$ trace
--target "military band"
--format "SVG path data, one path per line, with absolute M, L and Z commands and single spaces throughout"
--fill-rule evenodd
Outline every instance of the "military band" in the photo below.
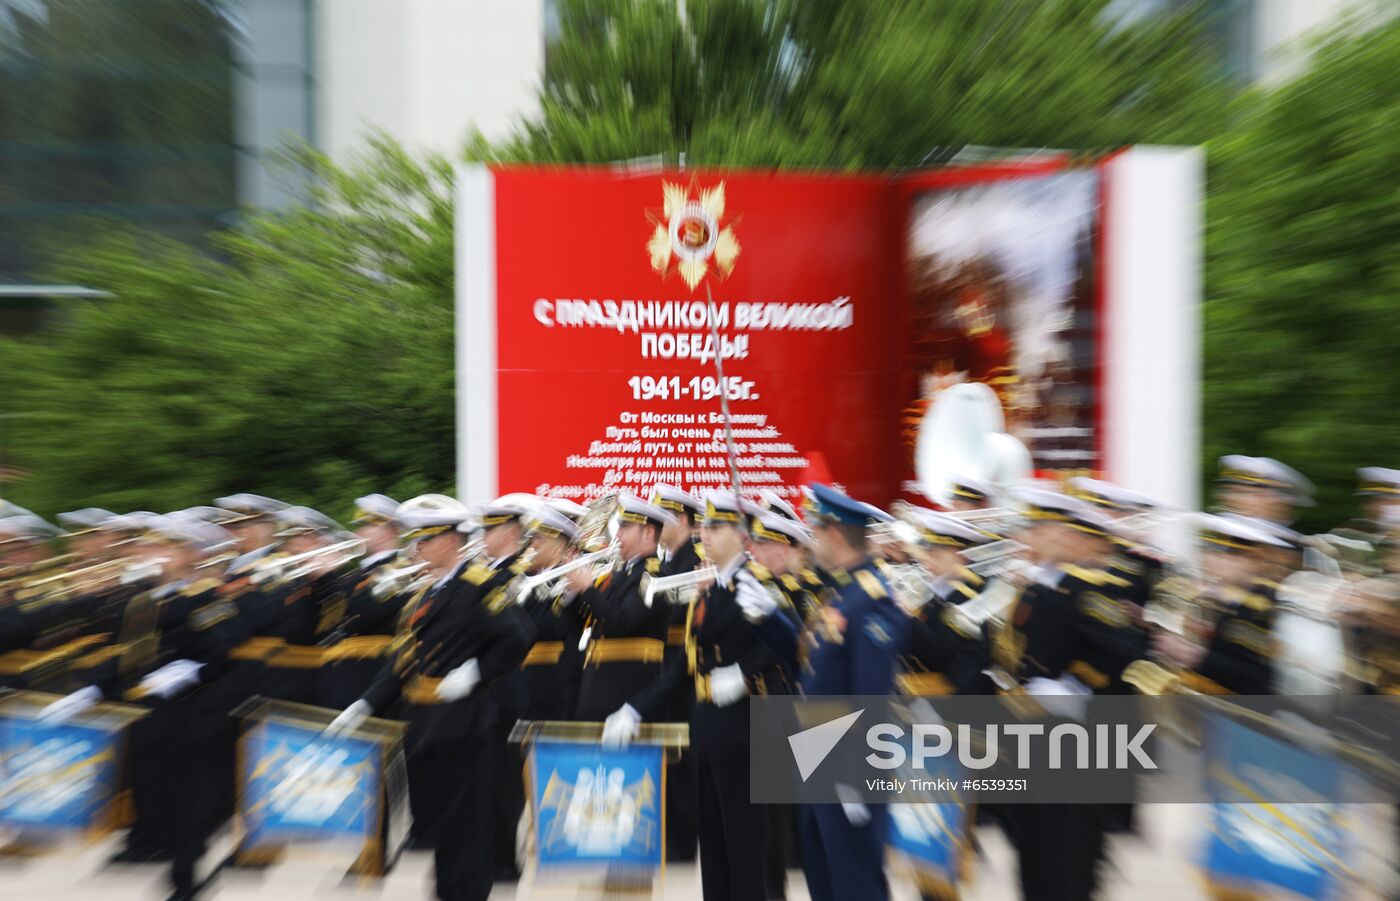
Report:
M 234 816 L 234 708 L 256 696 L 335 710 L 329 734 L 350 733 L 371 716 L 404 720 L 413 847 L 435 852 L 437 898 L 486 899 L 495 881 L 517 879 L 516 825 L 526 812 L 522 749 L 508 740 L 517 720 L 599 722 L 604 747 L 626 746 L 644 722 L 688 722 L 690 750 L 671 766 L 668 842 L 674 860 L 698 856 L 704 896 L 710 900 L 783 898 L 789 869 L 800 864 L 813 899 L 888 898 L 885 853 L 888 811 L 853 794 L 834 804 L 771 811 L 749 801 L 749 698 L 765 695 L 1118 695 L 1142 689 L 1140 662 L 1149 661 L 1187 689 L 1218 694 L 1264 694 L 1281 690 L 1276 629 L 1291 580 L 1321 558 L 1343 573 L 1333 613 L 1349 634 L 1348 679 L 1361 692 L 1400 693 L 1400 471 L 1369 466 L 1358 471 L 1358 517 L 1326 536 L 1301 536 L 1291 525 L 1315 490 L 1297 471 L 1268 457 L 1224 456 L 1212 512 L 1191 516 L 1199 542 L 1188 566 L 1156 539 L 1165 511 L 1149 497 L 1100 479 L 1011 487 L 954 475 L 940 509 L 904 504 L 885 512 L 825 484 L 808 485 L 800 509 L 771 491 L 751 501 L 729 490 L 700 495 L 662 484 L 643 497 L 619 494 L 605 507 L 513 495 L 470 508 L 442 494 L 397 501 L 378 493 L 356 498 L 348 529 L 317 510 L 245 492 L 165 515 L 86 508 L 58 515 L 60 528 L 13 504 L 0 502 L 0 684 L 63 694 L 42 716 L 59 723 L 106 699 L 145 706 L 151 715 L 132 726 L 123 789 L 127 836 L 115 862 L 168 865 L 173 899 L 198 896 L 208 838 Z M 1025 899 L 1094 897 L 1113 812 L 1088 805 L 1008 805 L 995 814 L 1016 851 Z M 954 897 L 946 886 L 919 885 L 925 898 Z M 382 873 L 383 859 L 357 862 L 358 874 Z M 682 587 L 656 592 L 652 581 L 681 576 Z

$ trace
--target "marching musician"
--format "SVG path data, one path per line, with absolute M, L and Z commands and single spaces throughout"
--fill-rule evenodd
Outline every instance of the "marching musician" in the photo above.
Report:
M 406 502 L 399 514 L 408 530 L 404 536 L 436 579 L 407 605 L 390 656 L 364 697 L 349 705 L 327 728 L 331 735 L 354 731 L 371 715 L 401 711 L 408 721 L 406 748 L 412 808 L 418 840 L 435 848 L 437 896 L 445 901 L 488 898 L 494 873 L 492 835 L 495 730 L 498 712 L 491 685 L 518 668 L 534 638 L 530 623 L 512 597 L 511 584 L 525 569 L 520 560 L 517 525 L 515 548 L 493 540 L 487 526 L 485 559 L 461 559 L 464 535 L 457 529 L 472 518 L 464 506 L 445 497 L 432 504 Z M 493 504 L 481 515 L 482 524 L 518 521 L 520 509 Z
M 354 516 L 350 523 L 356 537 L 365 542 L 365 553 L 349 577 L 353 582 L 346 601 L 344 616 L 326 643 L 321 674 L 321 705 L 340 710 L 364 694 L 381 666 L 395 630 L 397 618 L 407 599 L 409 582 L 400 576 L 400 525 L 397 519 L 398 502 L 382 494 L 371 494 L 356 499 Z
M 274 534 L 284 558 L 310 558 L 288 570 L 276 564 L 277 555 L 264 556 L 254 569 L 264 575 L 263 593 L 276 601 L 263 608 L 268 619 L 255 625 L 255 634 L 274 639 L 275 645 L 265 659 L 267 671 L 261 692 L 269 697 L 301 704 L 316 704 L 320 698 L 322 641 L 335 630 L 345 615 L 348 589 L 345 556 L 323 552 L 344 533 L 339 524 L 318 511 L 304 506 L 291 506 L 273 514 L 280 527 Z
M 1197 600 L 1213 608 L 1216 619 L 1201 643 L 1167 632 L 1155 637 L 1155 650 L 1163 657 L 1186 670 L 1182 681 L 1189 689 L 1212 694 L 1269 694 L 1272 688 L 1273 628 L 1277 584 L 1268 578 L 1276 566 L 1269 551 L 1288 549 L 1287 541 L 1243 517 L 1203 515 L 1201 537 L 1204 552 L 1201 564 L 1208 582 L 1207 594 Z
M 617 543 L 619 561 L 609 572 L 595 578 L 592 573 L 579 569 L 567 575 L 570 591 L 563 596 L 566 607 L 578 622 L 585 654 L 575 719 L 601 721 L 657 678 L 661 671 L 671 614 L 666 602 L 646 606 L 645 597 L 648 581 L 660 575 L 659 542 L 662 529 L 676 520 L 671 512 L 630 495 L 622 495 L 619 500 Z
M 752 519 L 750 551 L 755 560 L 766 568 L 774 576 L 800 620 L 805 623 L 820 607 L 821 580 L 807 565 L 807 554 L 814 541 L 813 533 L 795 516 L 789 517 L 776 512 L 770 507 Z
M 887 695 L 892 689 L 899 656 L 907 642 L 907 617 L 896 604 L 886 579 L 870 555 L 866 527 L 881 519 L 880 511 L 824 484 L 813 484 L 808 497 L 807 522 L 814 532 L 816 560 L 827 572 L 835 591 L 831 602 L 823 607 L 809 636 L 810 646 L 802 687 L 806 695 Z M 798 812 L 804 870 L 813 901 L 843 901 L 856 898 L 876 901 L 889 897 L 883 865 L 885 840 L 889 818 L 886 806 L 867 807 L 855 796 L 839 804 L 808 806 Z
M 1313 506 L 1314 487 L 1311 482 L 1289 466 L 1271 458 L 1240 455 L 1225 455 L 1219 459 L 1220 470 L 1217 480 L 1217 501 L 1222 511 L 1288 525 L 1295 521 L 1298 507 Z
M 695 571 L 705 560 L 698 521 L 704 512 L 704 504 L 693 495 L 674 486 L 659 483 L 653 489 L 650 499 L 651 503 L 672 514 L 675 521 L 663 527 L 659 551 L 661 577 Z M 686 862 L 694 860 L 697 844 L 697 778 L 693 753 L 682 751 L 676 761 L 670 764 L 667 775 L 667 821 L 666 851 L 668 862 Z M 664 661 L 667 666 L 675 659 L 684 657 L 686 604 L 667 604 L 671 611 Z M 693 697 L 679 693 L 675 698 L 677 706 L 666 718 L 672 721 L 684 722 L 689 720 Z
M 158 586 L 128 603 L 119 636 L 120 653 L 106 663 L 96 684 L 81 689 L 47 707 L 40 718 L 62 721 L 107 698 L 148 705 L 151 714 L 133 726 L 129 742 L 129 776 L 137 819 L 151 829 L 161 855 L 172 860 L 170 875 L 176 901 L 193 898 L 199 888 L 194 869 L 204 852 L 206 839 L 232 811 L 221 785 L 231 776 L 223 769 L 230 764 L 218 747 L 236 698 L 223 682 L 230 651 L 244 636 L 236 605 L 219 595 L 220 579 L 201 575 L 200 563 L 233 541 L 226 531 L 189 515 L 172 514 L 149 521 L 145 540 L 159 544 L 163 562 Z
M 1384 522 L 1388 510 L 1400 509 L 1400 470 L 1372 466 L 1358 469 L 1358 487 L 1356 493 L 1360 500 L 1360 515 L 1343 526 L 1333 530 L 1330 534 L 1344 540 L 1339 543 L 1343 568 L 1361 578 L 1377 575 L 1382 569 L 1383 545 L 1387 537 Z
M 275 514 L 291 506 L 282 501 L 250 493 L 240 493 L 215 499 L 215 506 L 230 511 L 236 515 L 219 524 L 230 531 L 236 538 L 238 555 L 229 564 L 227 572 L 230 579 L 248 577 L 259 560 L 277 551 L 277 542 L 274 536 L 278 528 Z
M 1102 567 L 1111 574 L 1130 583 L 1123 594 L 1140 610 L 1146 606 L 1156 588 L 1166 576 L 1164 561 L 1157 551 L 1135 539 L 1122 528 L 1122 520 L 1150 512 L 1159 506 L 1151 498 L 1109 482 L 1076 476 L 1068 482 L 1073 495 L 1092 504 L 1116 525 L 1109 537 L 1114 546 L 1113 553 L 1101 561 Z
M 749 801 L 749 712 L 747 699 L 790 684 L 795 672 L 798 620 L 769 572 L 744 552 L 744 502 L 732 492 L 714 492 L 707 497 L 701 536 L 706 556 L 717 568 L 716 580 L 686 608 L 685 656 L 672 661 L 660 677 L 637 693 L 607 718 L 602 739 L 605 746 L 623 746 L 636 736 L 641 721 L 666 717 L 675 707 L 675 694 L 691 693 L 690 734 L 698 778 L 700 864 L 704 897 L 709 901 L 761 901 L 769 896 L 766 872 L 767 814 Z
M 1119 691 L 1123 669 L 1142 656 L 1145 640 L 1133 617 L 1133 606 L 1121 595 L 1124 583 L 1095 564 L 1109 545 L 1111 522 L 1083 501 L 1041 488 L 1020 488 L 1011 493 L 1023 508 L 1024 526 L 1016 537 L 1026 545 L 1034 566 L 992 642 L 993 661 L 1029 695 L 1084 695 Z M 1022 895 L 1027 900 L 1092 898 L 1111 810 L 1099 805 L 1024 804 L 1005 806 L 1002 814 L 1007 833 L 1018 854 Z
M 524 708 L 520 718 L 533 721 L 570 720 L 576 703 L 576 693 L 582 661 L 577 623 L 564 609 L 563 596 L 566 587 L 561 579 L 553 583 L 535 586 L 522 602 L 523 609 L 534 625 L 535 640 L 522 664 L 524 679 Z M 548 507 L 536 510 L 529 528 L 531 556 L 528 574 L 533 575 L 563 564 L 577 551 L 575 543 L 579 536 L 578 525 L 567 516 Z
M 991 664 L 982 627 L 959 615 L 957 608 L 983 593 L 987 581 L 970 567 L 964 552 L 992 541 L 993 537 L 947 514 L 915 507 L 911 515 L 916 522 L 917 536 L 909 551 L 932 578 L 932 597 L 911 614 L 909 643 L 904 672 L 896 679 L 903 694 L 920 697 L 954 694 L 990 694 L 994 688 L 983 672 Z
M 43 592 L 32 584 L 45 576 L 47 547 L 61 531 L 32 513 L 24 512 L 0 518 L 0 678 L 4 684 L 23 687 L 27 659 L 22 652 L 33 644 L 43 632 L 50 613 Z

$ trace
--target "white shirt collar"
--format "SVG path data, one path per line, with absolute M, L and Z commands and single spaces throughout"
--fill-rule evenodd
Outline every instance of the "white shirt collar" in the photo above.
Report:
M 734 578 L 747 561 L 749 556 L 745 553 L 739 553 L 723 569 L 718 575 L 717 581 L 727 588 L 732 587 Z

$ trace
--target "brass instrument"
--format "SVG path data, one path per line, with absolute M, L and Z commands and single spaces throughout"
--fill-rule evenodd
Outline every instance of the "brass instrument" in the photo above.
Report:
M 579 555 L 571 560 L 531 576 L 522 577 L 518 582 L 516 603 L 524 603 L 536 587 L 550 583 L 580 569 L 591 567 L 598 569 L 611 567 L 616 561 L 617 553 L 611 545 L 601 550 Z
M 619 505 L 619 496 L 617 492 L 610 492 L 590 502 L 586 507 L 586 512 L 578 524 L 579 533 L 573 544 L 586 552 L 571 560 L 518 580 L 516 599 L 517 603 L 523 604 L 537 587 L 554 582 L 572 572 L 592 566 L 597 574 L 617 563 L 617 551 L 609 536 L 609 527 Z
M 251 580 L 256 585 L 272 580 L 291 581 L 302 578 L 322 568 L 325 562 L 322 558 L 332 554 L 339 555 L 329 568 L 333 569 L 363 555 L 366 545 L 363 540 L 357 538 L 328 545 L 299 554 L 258 562 L 254 567 Z
M 645 605 L 649 608 L 653 605 L 655 596 L 660 593 L 671 592 L 671 602 L 677 604 L 688 604 L 696 595 L 690 589 L 699 590 L 700 586 L 715 579 L 717 572 L 713 565 L 707 565 L 692 571 L 669 576 L 650 579 L 643 597 Z

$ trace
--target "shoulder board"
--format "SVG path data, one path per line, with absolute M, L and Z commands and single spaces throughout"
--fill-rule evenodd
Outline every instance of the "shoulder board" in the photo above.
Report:
M 509 601 L 510 596 L 505 586 L 501 586 L 492 590 L 488 595 L 485 601 L 485 607 L 489 615 L 495 616 L 503 610 Z
M 1109 585 L 1121 587 L 1129 586 L 1131 582 L 1101 569 L 1091 569 L 1067 563 L 1063 568 L 1065 573 L 1087 583 L 1098 586 Z
M 850 574 L 845 568 L 838 568 L 830 571 L 830 575 L 837 586 L 844 587 L 852 583 L 852 579 Z
M 1242 606 L 1258 612 L 1266 612 L 1272 608 L 1273 604 L 1272 598 L 1267 594 L 1254 591 L 1246 591 L 1239 594 L 1239 599 Z
M 233 618 L 237 613 L 237 608 L 230 600 L 221 599 L 201 607 L 190 614 L 189 621 L 192 628 L 199 631 L 207 630 L 216 624 Z
M 773 581 L 774 577 L 770 570 L 761 564 L 754 560 L 750 560 L 744 565 L 755 578 L 761 581 Z
M 466 568 L 460 576 L 460 580 L 470 584 L 477 585 L 483 584 L 493 575 L 494 571 L 490 566 L 480 563 L 476 563 Z
M 1126 554 L 1114 554 L 1106 561 L 1110 569 L 1134 576 L 1143 574 L 1145 567 L 1143 563 Z
M 211 591 L 215 591 L 224 585 L 224 581 L 211 577 L 207 577 L 197 580 L 184 587 L 181 591 L 182 596 L 191 597 Z
M 1078 603 L 1081 611 L 1092 618 L 1114 628 L 1126 628 L 1131 624 L 1131 620 L 1121 604 L 1109 597 L 1097 591 L 1086 591 L 1079 596 Z
M 1274 641 L 1267 631 L 1252 623 L 1235 618 L 1221 626 L 1220 636 L 1223 641 L 1238 645 L 1262 656 L 1271 656 Z
M 660 561 L 659 557 L 654 556 L 647 558 L 645 565 L 646 573 L 650 575 L 655 576 L 660 573 Z
M 802 586 L 795 575 L 789 573 L 780 577 L 781 584 L 791 591 L 800 591 Z
M 509 567 L 509 571 L 514 575 L 520 575 L 525 574 L 528 570 L 528 563 L 521 554 Z
M 887 592 L 884 586 L 876 575 L 868 570 L 862 569 L 855 573 L 856 582 L 865 593 L 873 599 L 883 598 L 887 596 Z
M 819 587 L 823 585 L 822 579 L 814 570 L 808 569 L 803 569 L 800 574 L 802 579 L 810 586 L 815 587 Z
M 704 561 L 707 559 L 704 545 L 696 542 L 693 546 L 700 560 Z

